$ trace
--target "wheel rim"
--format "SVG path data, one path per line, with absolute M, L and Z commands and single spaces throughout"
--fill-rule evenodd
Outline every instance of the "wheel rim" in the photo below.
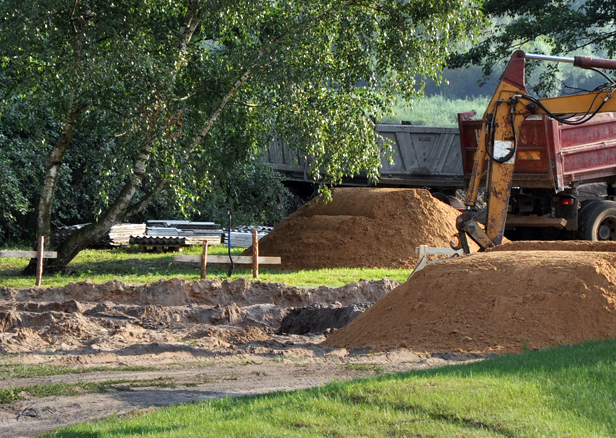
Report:
M 598 240 L 616 240 L 616 217 L 607 217 L 601 221 L 598 228 L 597 233 Z

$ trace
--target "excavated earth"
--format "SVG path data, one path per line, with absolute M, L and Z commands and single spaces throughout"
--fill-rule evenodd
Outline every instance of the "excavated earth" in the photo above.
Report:
M 171 404 L 313 387 L 333 381 L 368 376 L 378 372 L 390 372 L 424 368 L 477 359 L 484 356 L 447 354 L 419 355 L 407 349 L 380 354 L 364 348 L 350 350 L 320 345 L 327 333 L 346 324 L 398 285 L 391 281 L 363 281 L 336 288 L 297 288 L 281 284 L 253 283 L 247 280 L 190 282 L 174 279 L 141 286 L 130 286 L 115 280 L 99 286 L 88 282 L 72 284 L 62 288 L 0 289 L 0 371 L 28 365 L 41 365 L 69 370 L 67 374 L 1 379 L 0 396 L 18 391 L 23 399 L 7 403 L 0 398 L 0 434 L 3 438 L 34 436 L 61 426 L 113 415 L 121 415 Z M 77 396 L 32 397 L 27 388 L 41 385 L 77 385 Z M 105 389 L 89 393 L 79 393 L 80 385 L 87 382 L 106 384 Z
M 404 347 L 416 352 L 517 352 L 527 348 L 533 349 L 616 337 L 616 242 L 514 242 L 491 251 L 434 263 L 413 274 L 408 281 L 394 290 L 350 323 L 327 338 L 323 345 L 349 348 L 370 347 L 374 350 L 386 350 Z
M 339 311 L 350 305 L 370 306 L 398 284 L 388 280 L 353 283 L 340 288 L 304 288 L 290 287 L 283 284 L 255 283 L 242 279 L 233 282 L 213 280 L 191 282 L 174 279 L 141 286 L 130 286 L 116 280 L 100 285 L 84 282 L 61 288 L 13 290 L 0 287 L 0 353 L 19 353 L 70 352 L 74 354 L 88 354 L 97 352 L 122 350 L 123 354 L 132 355 L 132 350 L 165 348 L 156 345 L 192 346 L 196 350 L 202 349 L 209 355 L 243 349 L 275 352 L 282 347 L 273 338 L 289 312 L 297 319 L 299 309 L 309 306 L 308 311 L 320 310 L 321 325 L 301 331 L 301 334 L 320 334 L 328 329 L 342 326 L 359 312 L 344 314 Z M 293 321 L 287 321 L 286 326 L 294 325 Z
M 328 202 L 314 200 L 304 206 L 275 227 L 273 231 L 259 241 L 259 254 L 263 256 L 279 256 L 282 260 L 282 269 L 313 269 L 343 267 L 413 268 L 417 262 L 416 249 L 419 245 L 448 248 L 451 241 L 456 241 L 456 218 L 460 214 L 457 210 L 433 197 L 429 191 L 421 189 L 377 188 L 337 188 L 332 191 L 332 200 Z M 253 250 L 249 249 L 244 254 L 251 255 Z
M 61 288 L 0 289 L 0 364 L 41 364 L 80 369 L 81 373 L 0 380 L 0 392 L 40 384 L 63 384 L 121 379 L 162 379 L 175 387 L 113 386 L 103 392 L 72 397 L 29 397 L 26 389 L 23 400 L 0 405 L 0 437 L 34 436 L 62 425 L 169 404 L 309 387 L 340 379 L 359 377 L 378 369 L 385 372 L 424 368 L 518 351 L 616 337 L 616 243 L 572 242 L 511 242 L 489 251 L 429 264 L 401 285 L 391 281 L 362 281 L 337 288 L 303 288 L 241 280 L 231 282 L 215 280 L 192 282 L 176 279 L 135 287 L 115 280 L 99 286 L 86 281 Z M 309 203 L 260 241 L 260 255 L 281 256 L 286 269 L 344 266 L 357 267 L 412 267 L 416 264 L 415 247 L 422 244 L 447 248 L 455 233 L 457 211 L 436 200 L 426 190 L 400 189 L 335 189 L 333 203 Z M 118 368 L 144 365 L 148 370 L 121 372 Z M 96 371 L 102 365 L 110 370 Z

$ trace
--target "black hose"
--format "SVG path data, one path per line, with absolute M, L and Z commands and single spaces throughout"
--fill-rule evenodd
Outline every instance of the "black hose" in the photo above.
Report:
M 510 102 L 500 100 L 495 103 L 494 113 L 491 120 L 486 129 L 486 152 L 491 160 L 500 163 L 504 163 L 508 161 L 515 156 L 517 149 L 517 137 L 515 132 L 514 119 L 514 111 L 515 105 Z M 513 149 L 505 156 L 500 158 L 496 158 L 490 151 L 489 144 L 494 148 L 495 141 L 494 136 L 494 121 L 495 119 L 494 114 L 496 114 L 499 105 L 504 102 L 507 102 L 510 106 L 510 115 L 513 134 Z
M 591 103 L 589 110 L 584 114 L 580 120 L 574 121 L 568 121 L 572 116 L 563 117 L 558 116 L 551 112 L 537 99 L 528 95 L 517 96 L 529 100 L 538 106 L 548 115 L 563 124 L 575 126 L 583 124 L 591 120 L 601 109 L 612 95 L 610 94 L 606 97 L 596 110 L 591 114 L 590 110 L 598 98 L 599 94 L 598 92 Z M 486 151 L 491 160 L 500 163 L 504 163 L 510 160 L 515 154 L 517 150 L 517 139 L 514 122 L 514 110 L 515 104 L 508 102 L 510 106 L 510 115 L 513 135 L 514 145 L 513 149 L 504 157 L 500 158 L 496 158 L 490 151 L 488 144 L 494 146 L 494 116 L 487 127 L 486 134 Z M 495 103 L 494 115 L 499 105 L 504 102 L 499 100 Z
M 596 110 L 591 114 L 590 110 L 596 101 L 600 93 L 597 93 L 591 103 L 589 110 L 584 114 L 580 120 L 574 122 L 568 121 L 565 117 L 558 116 L 551 112 L 537 99 L 531 96 L 527 95 L 520 95 L 519 97 L 529 100 L 545 111 L 546 114 L 558 121 L 564 124 L 569 125 L 580 125 L 585 123 L 592 119 L 601 109 L 612 95 L 610 94 L 606 97 Z

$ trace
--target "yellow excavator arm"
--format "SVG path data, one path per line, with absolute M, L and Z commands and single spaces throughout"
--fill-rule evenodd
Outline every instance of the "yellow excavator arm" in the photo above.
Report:
M 616 89 L 616 84 L 591 93 L 543 99 L 538 99 L 528 95 L 525 85 L 525 59 L 533 59 L 572 63 L 576 66 L 583 68 L 616 70 L 616 60 L 599 59 L 584 57 L 566 58 L 527 54 L 519 49 L 512 56 L 483 116 L 481 130 L 465 201 L 466 209 L 458 218 L 457 225 L 461 247 L 469 254 L 467 235 L 483 249 L 502 244 L 516 157 L 517 141 L 516 135 L 520 132 L 522 124 L 527 117 L 534 114 L 547 114 L 551 116 L 570 114 L 585 114 L 579 122 L 583 123 L 599 112 L 616 112 L 616 98 L 612 94 Z M 486 171 L 486 182 L 487 206 L 485 211 L 477 209 L 476 205 L 481 181 Z

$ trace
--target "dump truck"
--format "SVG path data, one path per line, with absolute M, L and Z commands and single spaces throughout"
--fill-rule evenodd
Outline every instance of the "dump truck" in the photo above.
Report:
M 468 253 L 467 235 L 483 249 L 501 244 L 506 228 L 538 228 L 562 231 L 561 237 L 580 237 L 587 240 L 616 240 L 616 96 L 612 95 L 616 88 L 616 82 L 597 69 L 616 69 L 616 61 L 583 57 L 567 58 L 528 54 L 520 50 L 513 54 L 502 76 L 499 84 L 481 120 L 460 122 L 460 140 L 464 172 L 467 182 L 465 210 L 458 219 L 459 245 Z M 539 99 L 528 94 L 525 85 L 525 59 L 572 63 L 576 66 L 595 70 L 604 75 L 608 82 L 593 92 L 553 98 Z M 607 197 L 579 197 L 579 189 L 583 184 L 604 184 Z M 482 184 L 485 188 L 486 208 L 479 208 L 478 200 Z
M 381 159 L 381 165 L 378 187 L 401 187 L 428 188 L 437 199 L 463 209 L 461 201 L 456 205 L 455 192 L 459 189 L 463 189 L 465 183 L 460 145 L 460 130 L 455 127 L 439 127 L 412 125 L 407 122 L 398 124 L 394 123 L 376 123 L 377 142 L 383 145 L 386 141 L 392 148 L 392 164 L 384 153 Z M 314 182 L 307 174 L 309 162 L 299 153 L 286 146 L 282 140 L 276 139 L 270 143 L 264 160 L 285 176 L 285 184 L 295 193 L 307 198 L 314 193 Z M 364 171 L 352 178 L 344 178 L 341 185 L 349 187 L 374 186 L 374 182 L 368 180 Z M 469 117 L 476 112 L 465 113 L 464 117 Z
M 598 114 L 587 123 L 579 125 L 566 125 L 548 116 L 532 116 L 523 123 L 519 132 L 515 164 L 505 226 L 508 237 L 547 239 L 545 238 L 580 238 L 588 240 L 614 240 L 613 230 L 607 235 L 607 229 L 596 223 L 598 219 L 599 207 L 595 207 L 595 214 L 587 214 L 592 210 L 585 208 L 599 200 L 614 200 L 616 195 L 616 113 Z M 472 173 L 474 157 L 477 153 L 482 120 L 460 121 L 461 145 L 464 174 L 468 185 Z M 616 215 L 616 211 L 600 220 L 607 225 Z M 613 208 L 612 204 L 601 203 L 605 208 Z
M 483 119 L 472 120 L 473 110 L 459 115 L 458 128 L 379 123 L 375 125 L 378 141 L 390 143 L 393 150 L 393 164 L 383 155 L 378 185 L 384 187 L 402 187 L 427 188 L 439 199 L 476 217 L 473 227 L 480 223 L 485 230 L 489 210 L 493 221 L 498 216 L 497 225 L 489 225 L 492 243 L 499 245 L 505 232 L 510 239 L 563 239 L 616 240 L 616 111 L 610 86 L 591 93 L 547 99 L 537 99 L 529 96 L 525 88 L 524 63 L 528 57 L 550 61 L 571 62 L 581 58 L 583 68 L 597 68 L 587 63 L 595 62 L 603 68 L 611 68 L 613 60 L 589 60 L 583 57 L 565 58 L 526 54 L 520 50 L 513 55 Z M 307 199 L 315 192 L 313 182 L 307 175 L 308 162 L 299 154 L 285 146 L 281 140 L 270 143 L 265 160 L 286 176 L 286 183 L 295 193 Z M 363 173 L 355 177 L 343 180 L 342 186 L 373 186 Z M 493 155 L 495 146 L 509 150 L 509 144 L 516 150 L 503 164 Z M 454 195 L 467 188 L 467 205 L 457 202 Z M 503 139 L 494 139 L 504 127 L 511 125 L 511 120 L 518 124 L 514 130 L 503 131 Z M 484 197 L 488 207 L 482 211 L 479 200 Z M 509 168 L 507 176 L 499 174 L 501 166 Z M 484 157 L 477 162 L 477 155 Z M 498 176 L 486 178 L 494 173 Z

